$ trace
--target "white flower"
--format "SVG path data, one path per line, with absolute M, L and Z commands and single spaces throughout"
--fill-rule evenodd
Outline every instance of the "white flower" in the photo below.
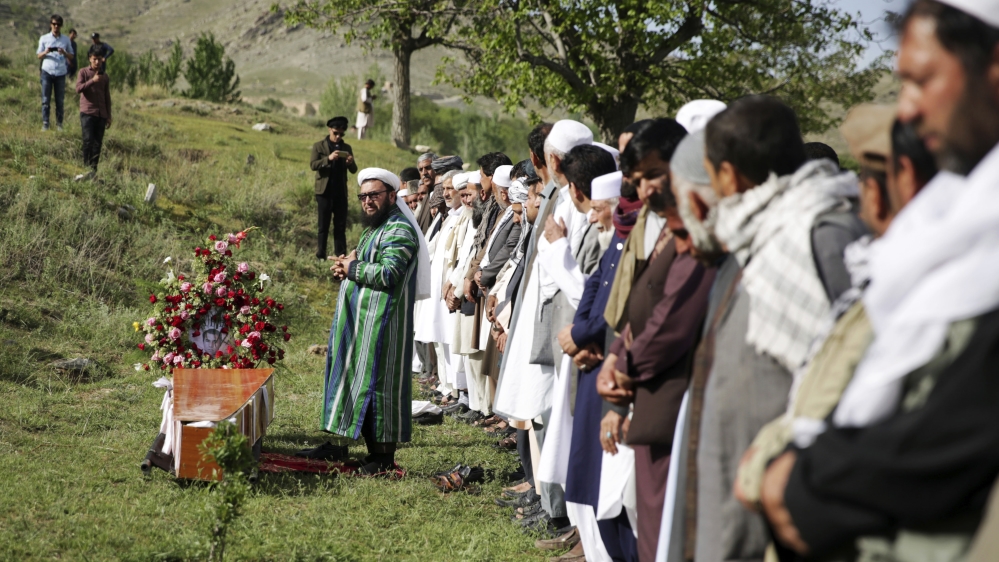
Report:
M 261 273 L 259 277 L 260 281 L 268 281 L 272 278 L 265 273 Z
M 133 365 L 133 366 L 136 371 L 141 371 L 143 366 L 142 363 L 137 363 Z
M 165 258 L 163 262 L 165 264 L 170 263 L 172 260 L 173 259 L 169 256 Z

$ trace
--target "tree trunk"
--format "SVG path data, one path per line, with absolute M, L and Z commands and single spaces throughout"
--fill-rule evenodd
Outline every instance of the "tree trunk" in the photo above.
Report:
M 395 74 L 392 94 L 393 98 L 393 107 L 391 131 L 391 138 L 394 145 L 401 148 L 408 148 L 410 140 L 410 64 L 412 51 L 409 47 L 397 44 L 393 49 L 395 61 Z
M 625 128 L 634 122 L 639 103 L 636 96 L 628 96 L 625 100 L 610 100 L 610 103 L 602 103 L 598 105 L 591 106 L 589 113 L 599 130 L 602 142 L 616 147 L 618 137 Z

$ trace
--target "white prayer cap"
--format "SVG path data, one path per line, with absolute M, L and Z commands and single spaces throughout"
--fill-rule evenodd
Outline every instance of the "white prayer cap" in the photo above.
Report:
M 360 171 L 357 175 L 358 186 L 369 180 L 380 180 L 396 192 L 400 188 L 401 182 L 398 176 L 387 170 L 380 168 L 367 168 Z
M 705 133 L 703 129 L 694 133 L 685 136 L 677 146 L 670 161 L 670 168 L 673 173 L 693 183 L 703 185 L 711 185 L 710 178 L 704 166 L 705 152 Z
M 615 161 L 617 167 L 620 168 L 620 151 L 615 148 L 603 143 L 599 142 L 593 142 L 592 144 L 606 151 L 611 154 Z
M 979 19 L 990 26 L 999 28 L 999 0 L 937 0 L 941 3 L 952 7 Z
M 591 200 L 603 200 L 620 197 L 623 178 L 623 173 L 618 171 L 594 178 L 591 182 Z
M 410 195 L 408 188 L 403 188 L 397 192 L 397 196 L 400 197 L 405 197 Z
M 467 173 L 468 177 L 467 183 L 471 183 L 481 185 L 481 175 L 480 171 L 476 170 Z
M 502 188 L 510 188 L 511 186 L 512 178 L 511 180 L 512 165 L 501 165 L 495 169 L 492 179 L 493 183 Z
M 524 184 L 520 179 L 512 181 L 508 191 L 510 202 L 511 204 L 518 203 L 524 204 L 527 200 L 528 192 L 528 186 Z
M 559 151 L 567 154 L 573 148 L 580 145 L 593 143 L 593 136 L 592 132 L 586 125 L 574 120 L 560 120 L 554 124 L 546 140 L 546 142 Z
M 717 100 L 702 99 L 689 102 L 680 108 L 676 116 L 676 121 L 682 125 L 691 134 L 705 128 L 710 120 L 716 115 L 727 108 L 726 104 Z
M 459 190 L 465 188 L 469 182 L 470 173 L 460 173 L 452 177 L 452 185 L 455 190 Z

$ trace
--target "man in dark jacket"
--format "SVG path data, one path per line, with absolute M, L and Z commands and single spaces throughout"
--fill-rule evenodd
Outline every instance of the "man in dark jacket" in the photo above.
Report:
M 323 260 L 327 259 L 327 244 L 331 219 L 332 218 L 334 234 L 334 252 L 336 256 L 345 255 L 347 251 L 346 236 L 347 210 L 347 176 L 348 172 L 357 174 L 358 169 L 350 146 L 342 140 L 348 125 L 346 117 L 338 116 L 327 121 L 329 136 L 314 144 L 311 151 L 310 164 L 311 169 L 316 172 L 315 185 L 315 193 L 318 209 L 318 245 L 316 257 Z

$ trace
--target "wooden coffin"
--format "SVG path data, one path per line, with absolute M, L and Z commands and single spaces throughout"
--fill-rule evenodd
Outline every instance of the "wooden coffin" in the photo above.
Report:
M 252 446 L 262 438 L 274 415 L 274 384 L 273 369 L 176 369 L 173 374 L 173 407 L 174 419 L 178 427 L 174 452 L 176 476 L 183 479 L 216 480 L 221 479 L 221 469 L 212 459 L 205 456 L 198 446 L 212 433 L 214 427 L 191 427 L 192 423 L 232 421 Z

